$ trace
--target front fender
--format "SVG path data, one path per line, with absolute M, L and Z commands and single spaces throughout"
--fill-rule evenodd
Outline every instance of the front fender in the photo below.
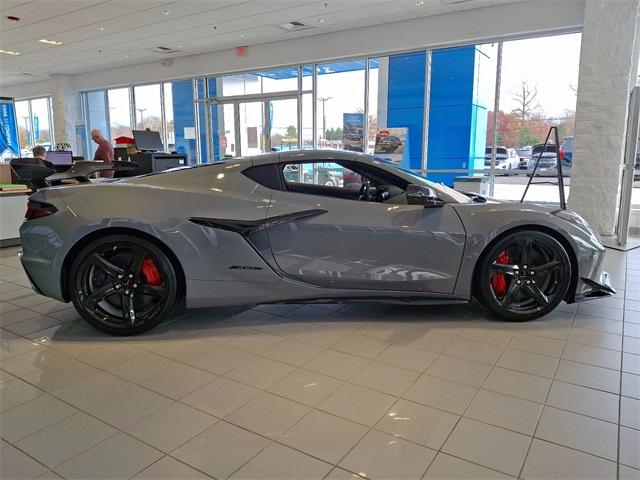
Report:
M 518 229 L 529 228 L 546 231 L 558 237 L 569 251 L 574 260 L 578 270 L 574 272 L 574 291 L 569 292 L 568 301 L 573 301 L 577 289 L 579 294 L 582 283 L 581 278 L 600 279 L 604 260 L 605 250 L 595 233 L 588 228 L 566 221 L 551 214 L 554 208 L 535 205 L 506 203 L 489 203 L 485 204 L 459 204 L 454 207 L 465 227 L 467 234 L 464 256 L 460 273 L 455 290 L 455 294 L 471 298 L 473 291 L 473 279 L 477 263 L 488 246 L 496 239 L 507 233 Z

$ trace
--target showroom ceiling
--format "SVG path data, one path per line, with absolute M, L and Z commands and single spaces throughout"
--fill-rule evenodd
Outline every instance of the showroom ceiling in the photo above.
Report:
M 244 45 L 252 45 L 428 16 L 513 2 L 517 0 L 226 0 L 0 0 L 0 86 L 44 79 L 50 74 L 60 73 L 75 74 L 178 56 L 226 49 Z M 294 21 L 303 23 L 307 29 L 291 31 L 281 25 Z M 9 20 L 9 16 L 19 17 L 19 21 Z M 158 51 L 158 47 L 174 51 Z

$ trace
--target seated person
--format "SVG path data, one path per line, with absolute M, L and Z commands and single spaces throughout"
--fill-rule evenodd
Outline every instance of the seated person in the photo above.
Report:
M 32 149 L 33 158 L 38 160 L 37 164 L 49 168 L 53 168 L 53 164 L 46 160 L 47 150 L 43 146 L 37 145 Z

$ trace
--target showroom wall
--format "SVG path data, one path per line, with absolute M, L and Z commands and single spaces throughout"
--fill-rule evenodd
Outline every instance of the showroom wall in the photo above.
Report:
M 234 50 L 206 53 L 175 58 L 170 66 L 164 66 L 158 61 L 74 75 L 76 89 L 82 91 L 128 84 L 188 78 L 200 75 L 233 72 L 315 61 L 330 60 L 377 53 L 384 54 L 413 50 L 420 47 L 437 47 L 486 42 L 500 38 L 567 31 L 582 27 L 585 0 L 565 0 L 561 2 L 541 2 L 546 8 L 541 8 L 539 2 L 528 1 L 458 12 L 419 19 L 337 32 L 318 36 L 301 37 L 293 41 L 286 41 L 250 46 L 247 57 L 237 57 Z M 22 98 L 53 94 L 53 84 L 46 80 L 0 87 L 3 96 Z M 312 29 L 306 34 L 313 35 Z
M 400 122 L 409 127 L 411 150 L 410 167 L 420 169 L 425 144 L 420 133 L 428 116 L 428 152 L 432 170 L 438 166 L 438 136 L 432 127 L 439 125 L 437 110 L 446 103 L 439 103 L 437 73 L 443 72 L 442 85 L 446 85 L 446 70 L 433 69 L 429 88 L 420 88 L 427 60 L 423 49 L 438 47 L 432 51 L 432 69 L 449 49 L 473 72 L 469 86 L 464 119 L 468 133 L 461 153 L 445 152 L 458 144 L 444 136 L 439 140 L 443 156 L 455 157 L 461 169 L 481 168 L 481 148 L 492 137 L 492 113 L 495 96 L 481 99 L 477 83 L 484 59 L 494 61 L 494 54 L 485 55 L 477 45 L 489 45 L 492 41 L 577 31 L 585 21 L 584 39 L 588 42 L 582 52 L 576 125 L 591 125 L 593 120 L 584 115 L 591 111 L 596 97 L 624 99 L 628 93 L 619 88 L 616 95 L 602 95 L 596 90 L 620 84 L 620 78 L 608 83 L 591 75 L 600 67 L 611 74 L 621 65 L 635 64 L 627 46 L 636 42 L 628 19 L 637 18 L 629 13 L 638 0 L 615 2 L 592 0 L 581 0 L 560 2 L 523 2 L 458 12 L 420 19 L 338 32 L 286 42 L 249 46 L 249 56 L 238 58 L 232 50 L 179 57 L 162 65 L 159 61 L 72 76 L 75 90 L 88 92 L 94 89 L 163 81 L 172 93 L 172 126 L 183 125 L 175 130 L 175 148 L 182 148 L 202 161 L 207 153 L 197 146 L 212 141 L 214 150 L 218 148 L 219 134 L 208 140 L 206 130 L 197 126 L 219 121 L 223 129 L 231 127 L 217 113 L 194 107 L 190 78 L 225 73 L 259 69 L 275 65 L 292 65 L 373 55 L 386 60 L 387 53 L 406 52 L 396 57 L 392 56 L 384 73 L 388 82 L 376 88 L 384 97 L 368 115 L 379 115 L 379 125 L 391 126 Z M 583 141 L 581 148 L 578 133 L 575 152 L 585 159 L 576 170 L 575 184 L 600 185 L 600 194 L 607 188 L 617 199 L 616 174 L 603 181 L 587 166 L 596 161 L 597 151 Z M 612 219 L 617 201 L 612 197 L 596 208 L 595 192 L 592 188 L 587 194 L 572 192 L 571 204 L 589 218 L 598 215 Z M 54 79 L 0 88 L 2 94 L 19 98 L 57 95 L 57 82 Z M 85 103 L 86 126 L 107 128 L 109 112 L 100 109 L 98 94 L 93 102 Z M 611 122 L 624 131 L 625 114 L 619 105 L 608 110 Z M 617 152 L 622 150 L 623 136 L 608 136 L 616 154 L 610 165 L 619 168 Z M 397 84 L 395 72 L 410 71 L 417 81 Z M 303 94 L 303 113 L 311 110 L 311 94 Z M 610 232 L 612 227 L 605 222 L 595 221 L 601 231 Z M 601 38 L 608 34 L 611 38 L 611 50 Z M 303 114 L 302 125 L 310 125 L 310 116 Z M 430 111 L 425 112 L 424 105 L 430 101 Z M 398 89 L 405 90 L 406 96 L 396 94 Z M 450 160 L 444 166 L 450 168 L 455 164 Z M 198 122 L 188 123 L 197 114 Z M 414 61 L 414 71 L 406 67 Z M 424 96 L 430 87 L 432 97 Z M 612 27 L 604 32 L 601 25 Z M 447 46 L 469 45 L 451 49 Z M 447 173 L 447 184 L 453 175 Z M 215 85 L 209 84 L 210 95 Z M 198 140 L 191 136 L 192 128 Z M 608 8 L 614 2 L 618 7 Z

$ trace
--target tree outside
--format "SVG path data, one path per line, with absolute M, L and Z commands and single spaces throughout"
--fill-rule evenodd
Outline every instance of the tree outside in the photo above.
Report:
M 575 110 L 565 110 L 561 117 L 547 117 L 537 101 L 537 87 L 532 87 L 523 81 L 512 93 L 512 99 L 518 106 L 510 112 L 498 111 L 497 127 L 497 144 L 509 148 L 518 148 L 543 143 L 551 126 L 558 126 L 560 141 L 563 137 L 573 135 L 575 118 Z M 493 135 L 492 128 L 487 128 L 487 145 L 491 145 L 493 141 Z M 488 112 L 488 126 L 493 125 L 494 117 L 494 112 Z
M 295 126 L 288 126 L 286 130 L 285 138 L 289 139 L 290 140 L 297 140 L 298 135 L 297 134 L 297 130 Z

